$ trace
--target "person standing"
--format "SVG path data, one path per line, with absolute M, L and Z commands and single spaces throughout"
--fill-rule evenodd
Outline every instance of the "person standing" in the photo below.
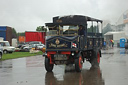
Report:
M 114 40 L 112 40 L 112 49 L 114 45 Z
M 106 49 L 106 41 L 104 41 L 104 49 Z
M 112 40 L 110 40 L 111 44 L 112 49 L 114 45 L 114 40 L 110 39 Z

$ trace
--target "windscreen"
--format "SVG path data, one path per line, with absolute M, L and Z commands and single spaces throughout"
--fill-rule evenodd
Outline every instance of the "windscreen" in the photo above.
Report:
M 9 42 L 0 42 L 1 46 L 10 46 Z
M 48 27 L 49 29 L 48 35 L 55 36 L 61 35 L 66 36 L 78 35 L 78 31 L 79 27 L 76 25 L 60 25 L 62 26 L 58 26 Z

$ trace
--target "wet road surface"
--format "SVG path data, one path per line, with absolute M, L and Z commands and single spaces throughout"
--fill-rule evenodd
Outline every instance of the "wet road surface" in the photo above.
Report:
M 53 71 L 52 73 L 48 73 L 45 71 L 44 64 L 44 57 L 40 56 L 36 56 L 23 58 L 15 59 L 10 60 L 0 61 L 0 85 L 128 85 L 128 51 L 122 48 L 114 48 L 112 49 L 106 50 L 102 50 L 102 56 L 99 68 L 92 68 L 89 62 L 85 62 L 83 66 L 83 69 L 81 73 L 78 73 L 74 71 L 66 72 L 65 70 L 65 66 L 63 65 L 59 66 L 55 66 Z

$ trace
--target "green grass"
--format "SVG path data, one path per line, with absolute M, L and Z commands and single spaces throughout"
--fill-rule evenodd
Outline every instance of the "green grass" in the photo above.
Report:
M 38 55 L 42 55 L 43 53 L 41 51 L 37 53 L 22 52 L 14 52 L 11 54 L 3 54 L 2 59 L 3 60 L 12 59 L 25 57 L 33 56 Z

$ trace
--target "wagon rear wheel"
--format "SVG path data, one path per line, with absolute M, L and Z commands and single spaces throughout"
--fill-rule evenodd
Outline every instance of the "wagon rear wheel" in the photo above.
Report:
M 93 55 L 91 59 L 91 63 L 92 67 L 99 67 L 100 61 L 100 53 L 97 49 L 97 51 L 95 51 L 94 50 Z

